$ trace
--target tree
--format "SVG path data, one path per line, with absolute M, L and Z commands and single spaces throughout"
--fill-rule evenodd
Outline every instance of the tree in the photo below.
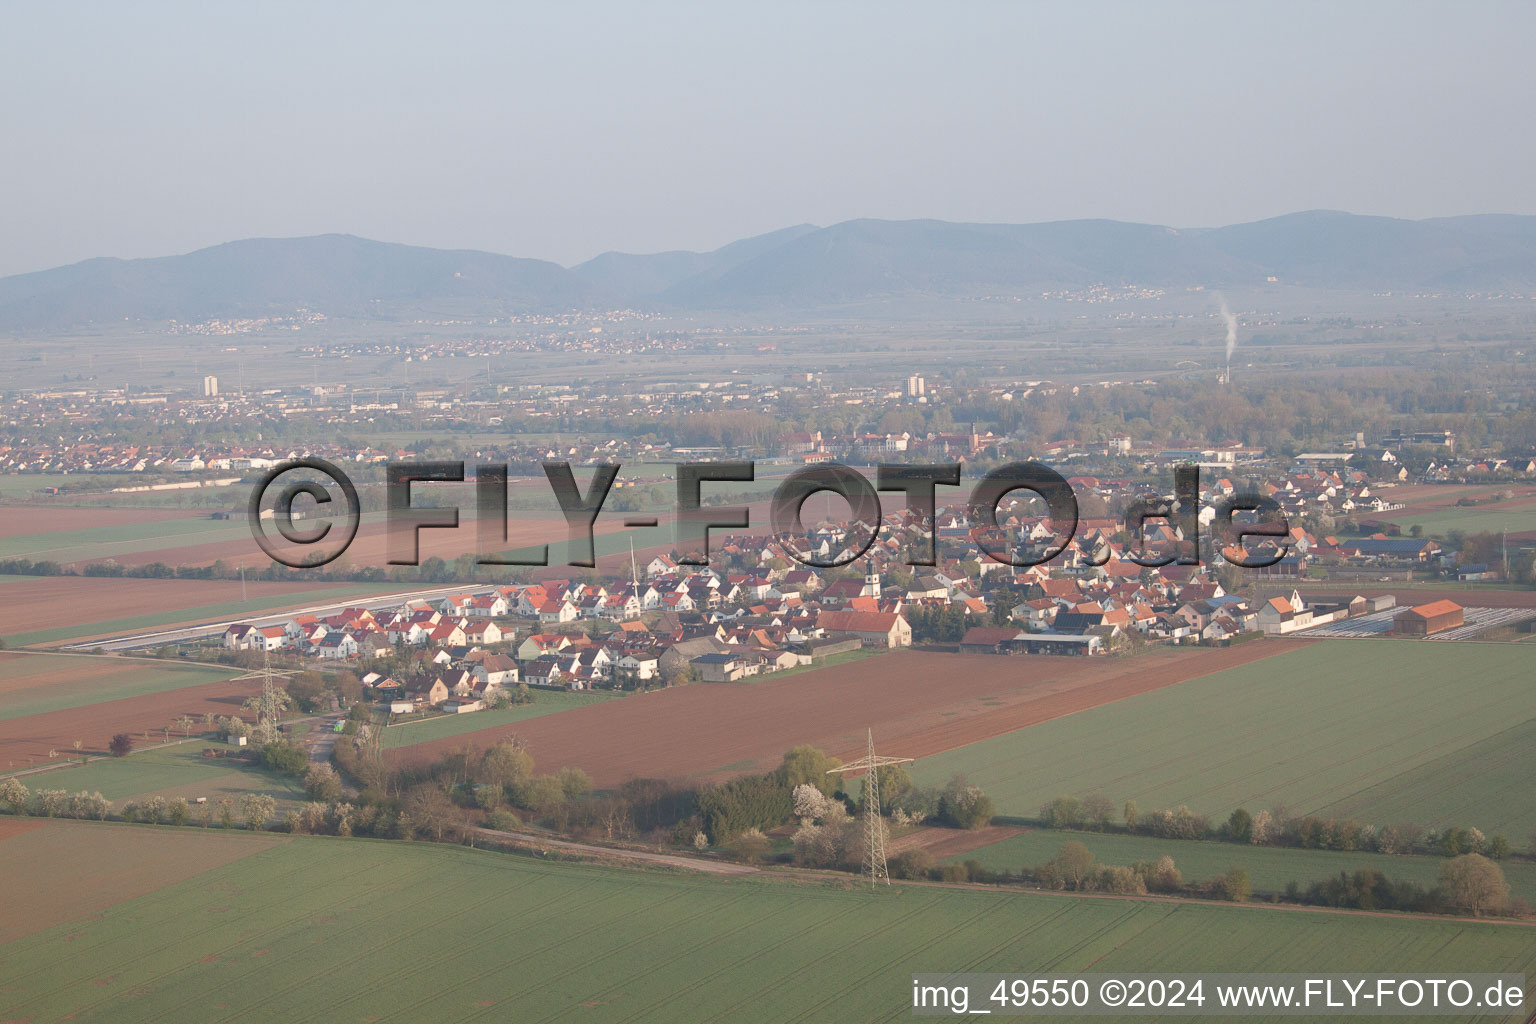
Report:
M 1099 831 L 1103 831 L 1113 816 L 1114 812 L 1113 805 L 1109 798 L 1099 793 L 1093 793 L 1084 797 L 1082 801 L 1082 809 L 1086 819 Z
M 1501 909 L 1508 900 L 1509 887 L 1502 870 L 1497 864 L 1480 854 L 1470 853 L 1454 857 L 1441 866 L 1440 882 L 1454 906 L 1471 912 L 1475 916 L 1481 916 L 1483 911 Z
M 834 772 L 843 763 L 819 749 L 808 745 L 800 745 L 787 751 L 775 773 L 780 784 L 791 790 L 803 784 L 812 785 L 829 797 L 836 792 L 843 780 L 841 775 Z
M 1082 826 L 1084 814 L 1082 801 L 1075 797 L 1063 796 L 1051 801 L 1042 808 L 1041 819 L 1047 827 L 1055 829 L 1078 828 Z
M 1128 832 L 1134 834 L 1137 828 L 1139 817 L 1138 808 L 1134 801 L 1127 801 L 1124 806 L 1122 813 L 1123 818 Z
M 830 817 L 832 805 L 842 807 L 842 803 L 825 794 L 812 783 L 806 782 L 798 785 L 794 788 L 792 796 L 795 816 L 801 820 L 802 824 L 811 824 Z
M 441 786 L 434 783 L 426 782 L 413 787 L 406 795 L 402 808 L 416 829 L 438 841 L 454 826 L 459 816 L 458 810 Z
M 240 815 L 247 829 L 256 830 L 263 828 L 276 812 L 276 801 L 272 796 L 265 794 L 256 794 L 246 793 L 240 797 Z
M 19 780 L 13 777 L 9 777 L 0 782 L 0 803 L 6 804 L 12 814 L 23 815 L 27 814 L 30 800 L 30 793 L 27 787 Z
M 289 698 L 293 700 L 302 711 L 313 712 L 322 710 L 329 705 L 329 696 L 326 690 L 324 676 L 317 672 L 301 672 L 288 680 L 284 688 Z
M 1234 902 L 1245 902 L 1252 896 L 1252 884 L 1250 875 L 1247 869 L 1241 866 L 1232 866 L 1221 881 L 1221 891 L 1225 898 Z
M 190 738 L 190 734 L 196 724 L 194 719 L 188 715 L 182 715 L 176 722 L 177 727 L 183 732 L 184 738 Z
M 1276 832 L 1274 817 L 1270 811 L 1262 810 L 1252 818 L 1249 828 L 1250 840 L 1253 844 L 1261 845 L 1269 843 L 1275 836 Z M 1385 850 L 1382 852 L 1393 852 Z
M 133 737 L 126 732 L 113 735 L 109 744 L 109 750 L 113 757 L 126 757 L 133 749 Z
M 874 769 L 878 783 L 881 806 L 877 810 L 880 815 L 889 815 L 907 794 L 913 790 L 915 785 L 908 772 L 901 764 L 879 765 Z M 861 806 L 868 787 L 868 776 L 861 781 Z
M 488 748 L 482 756 L 477 775 L 478 780 L 486 784 L 497 786 L 509 792 L 524 784 L 533 775 L 534 761 L 528 751 L 515 741 L 502 741 Z
M 939 797 L 938 816 L 956 827 L 975 830 L 988 826 L 995 813 L 995 808 L 990 798 L 978 787 L 971 784 L 962 776 L 954 776 Z
M 1246 843 L 1252 839 L 1253 817 L 1244 809 L 1240 808 L 1233 811 L 1229 818 L 1227 825 L 1228 838 L 1233 842 Z
M 515 802 L 539 815 L 550 815 L 560 809 L 565 803 L 564 789 L 558 776 L 554 774 L 545 774 L 532 777 L 517 791 Z
M 1167 855 L 1161 855 L 1146 876 L 1146 884 L 1150 890 L 1162 892 L 1175 892 L 1183 887 L 1183 878 L 1172 857 Z
M 304 775 L 310 762 L 306 750 L 288 740 L 277 740 L 266 745 L 261 752 L 262 761 L 265 766 L 283 774 L 295 776 Z
M 574 767 L 561 767 L 556 776 L 559 782 L 562 794 L 566 801 L 575 800 L 590 793 L 592 788 L 591 780 L 585 771 Z
M 756 862 L 765 858 L 771 850 L 770 844 L 765 834 L 759 828 L 749 828 L 738 834 L 729 844 L 729 852 L 738 859 L 750 862 Z
M 322 803 L 329 803 L 339 799 L 342 794 L 342 784 L 338 774 L 328 765 L 316 764 L 310 766 L 305 775 L 305 791 L 310 800 Z
M 899 854 L 890 860 L 889 864 L 891 877 L 915 880 L 926 878 L 934 866 L 935 862 L 934 855 L 922 847 L 915 847 Z
M 110 809 L 110 804 L 101 793 L 83 791 L 75 793 L 71 798 L 70 816 L 82 819 L 92 818 L 104 821 Z
M 320 832 L 324 829 L 326 822 L 326 806 L 318 802 L 311 801 L 299 810 L 299 831 L 306 833 L 315 834 Z
M 1068 887 L 1074 890 L 1080 889 L 1094 867 L 1094 855 L 1079 841 L 1069 841 L 1063 845 L 1053 863 L 1061 878 Z

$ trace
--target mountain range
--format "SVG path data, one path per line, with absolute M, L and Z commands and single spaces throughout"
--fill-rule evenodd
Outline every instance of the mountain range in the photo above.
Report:
M 1017 225 L 915 221 L 852 220 L 826 227 L 801 225 L 731 243 L 712 252 L 607 253 L 574 267 L 484 252 L 423 248 L 340 235 L 235 241 L 183 255 L 131 260 L 104 258 L 0 279 L 0 331 L 50 331 L 117 323 L 291 314 L 297 310 L 380 319 L 455 313 L 490 315 L 636 307 L 665 311 L 786 309 L 799 311 L 895 299 L 959 299 L 1107 285 L 1242 287 L 1271 285 L 1373 290 L 1536 291 L 1536 216 L 1480 215 L 1414 221 L 1313 211 L 1219 228 L 1183 229 L 1101 219 Z

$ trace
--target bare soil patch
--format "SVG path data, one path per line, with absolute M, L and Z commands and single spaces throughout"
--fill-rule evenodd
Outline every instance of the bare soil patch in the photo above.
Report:
M 890 842 L 887 848 L 888 856 L 893 856 L 911 849 L 921 848 L 927 850 L 937 861 L 970 852 L 1024 834 L 1029 829 L 1012 826 L 991 826 L 975 830 L 968 830 L 923 826 Z

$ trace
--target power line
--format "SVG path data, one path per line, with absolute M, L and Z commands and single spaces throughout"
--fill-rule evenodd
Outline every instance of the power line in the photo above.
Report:
M 912 762 L 912 758 L 878 756 L 875 751 L 871 728 L 868 732 L 867 753 L 865 757 L 828 772 L 828 774 L 867 770 L 864 780 L 865 822 L 867 847 L 865 868 L 873 887 L 880 880 L 890 884 L 885 848 L 885 828 L 882 816 L 879 789 L 878 769 L 886 766 Z

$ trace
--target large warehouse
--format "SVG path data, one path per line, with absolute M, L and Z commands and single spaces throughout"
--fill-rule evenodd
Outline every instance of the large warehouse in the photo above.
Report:
M 1394 618 L 1394 631 L 1399 634 L 1425 636 L 1464 625 L 1463 608 L 1450 600 L 1440 600 L 1405 610 Z

